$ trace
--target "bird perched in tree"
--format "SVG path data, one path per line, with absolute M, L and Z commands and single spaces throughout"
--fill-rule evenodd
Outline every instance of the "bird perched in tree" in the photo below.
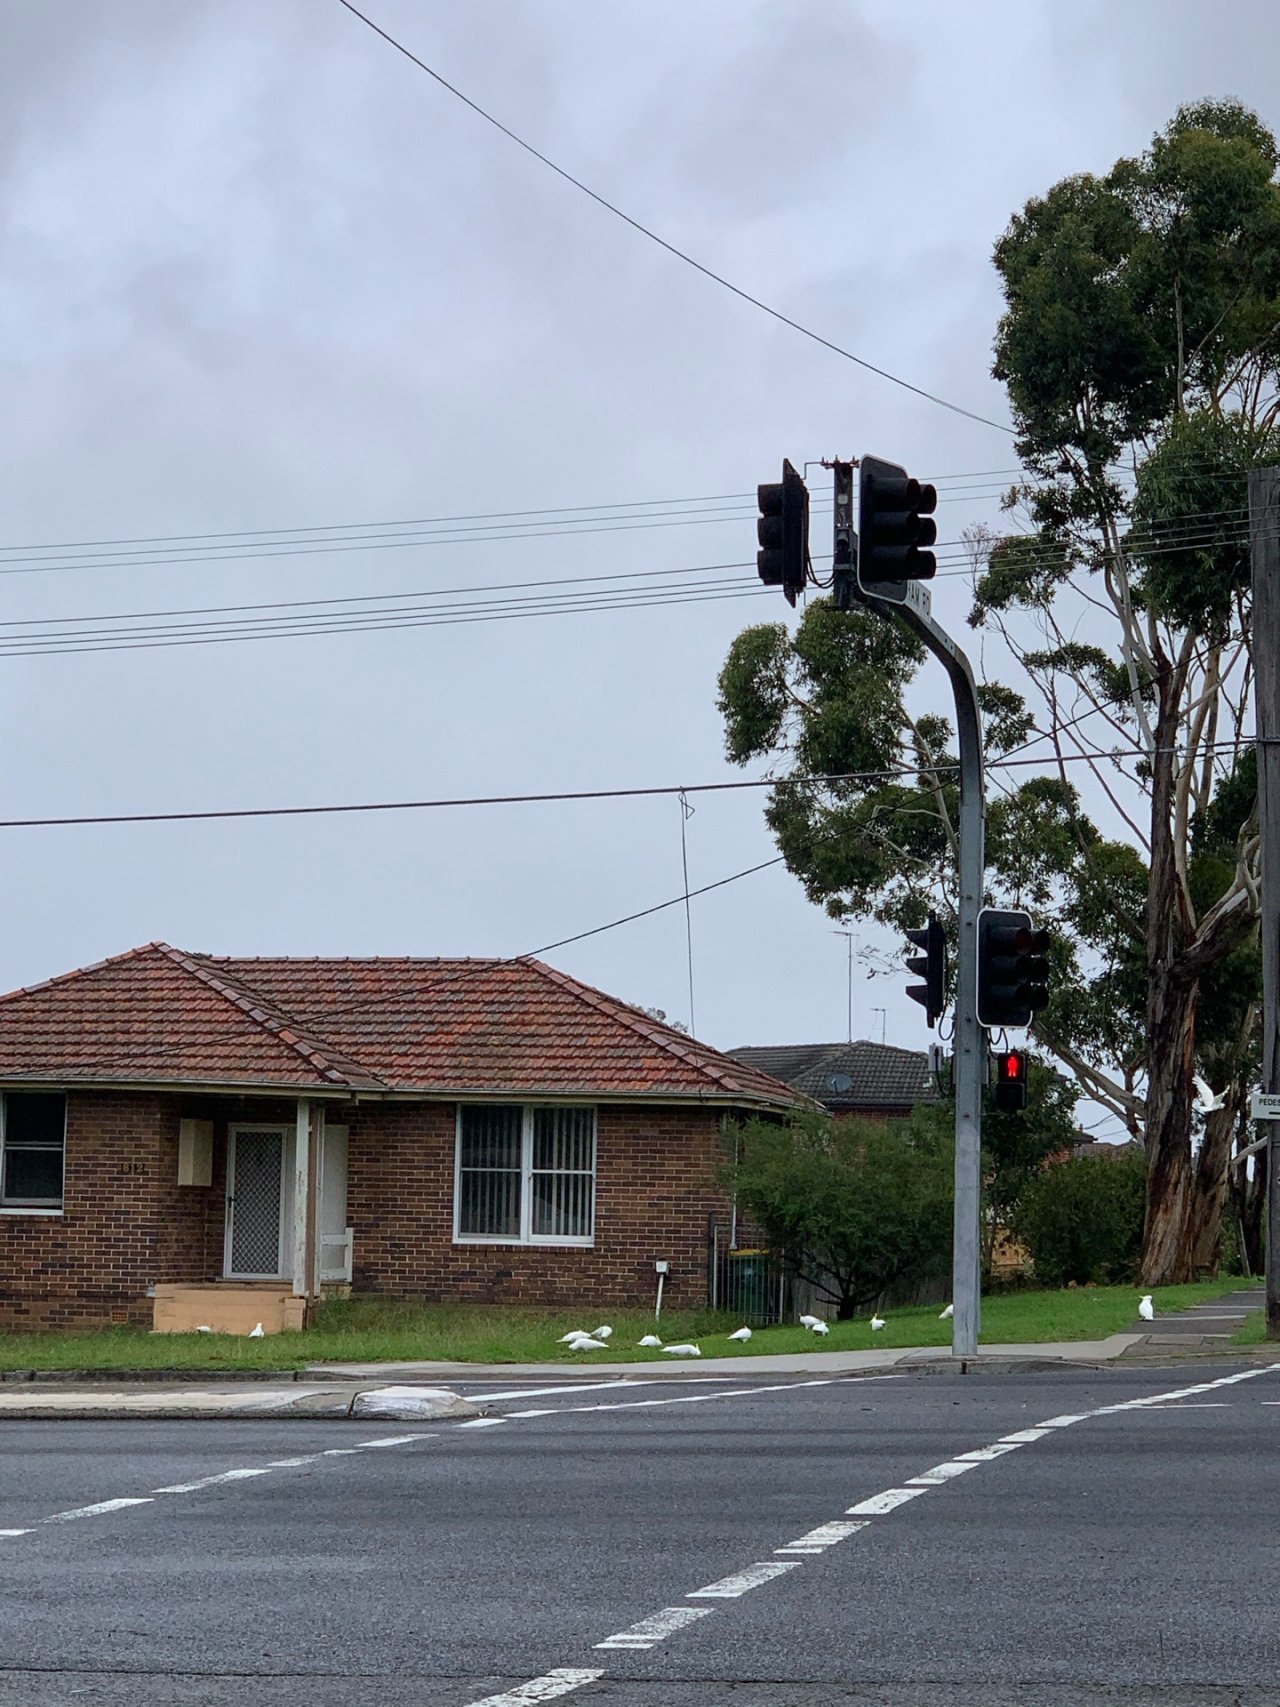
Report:
M 1152 1294 L 1142 1296 L 1138 1308 L 1140 1317 L 1145 1321 L 1153 1321 L 1155 1316 Z
M 820 1320 L 816 1320 L 813 1324 L 810 1330 L 818 1337 L 826 1336 L 830 1331 L 827 1322 Z
M 944 1320 L 951 1319 L 954 1314 L 954 1307 L 953 1303 L 948 1303 L 944 1309 L 940 1313 L 939 1319 Z
M 644 1348 L 661 1348 L 663 1343 L 658 1336 L 651 1334 L 647 1334 L 638 1342 L 638 1346 Z
M 729 1340 L 742 1343 L 748 1342 L 752 1337 L 752 1331 L 749 1326 L 744 1326 L 732 1333 L 728 1336 Z
M 1202 1077 L 1195 1075 L 1193 1081 L 1197 1096 L 1197 1105 L 1200 1111 L 1206 1115 L 1217 1111 L 1224 1107 L 1226 1099 L 1225 1092 L 1215 1093 Z
M 663 1349 L 667 1354 L 678 1357 L 694 1358 L 702 1355 L 699 1347 L 691 1343 L 682 1343 L 665 1346 Z
M 886 1320 L 874 1314 L 870 1319 L 870 1327 L 873 1332 L 878 1332 L 884 1329 L 886 1325 Z

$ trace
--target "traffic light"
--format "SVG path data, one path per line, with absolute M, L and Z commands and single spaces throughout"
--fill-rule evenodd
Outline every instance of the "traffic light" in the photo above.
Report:
M 761 514 L 757 526 L 759 549 L 757 560 L 759 578 L 768 586 L 780 585 L 792 607 L 807 580 L 809 495 L 803 480 L 789 461 L 784 459 L 781 482 L 758 485 L 758 503 Z
M 1005 1112 L 1019 1112 L 1025 1108 L 1027 1097 L 1027 1058 L 1024 1052 L 1015 1050 L 995 1054 L 996 1078 L 994 1094 L 996 1108 Z
M 910 477 L 904 468 L 872 456 L 861 458 L 858 529 L 857 580 L 862 592 L 889 602 L 906 603 L 909 582 L 932 579 L 936 572 L 936 557 L 930 548 L 938 537 L 933 515 L 937 502 L 936 488 Z
M 1050 939 L 1048 931 L 1034 928 L 1030 915 L 1024 911 L 983 908 L 978 917 L 977 1017 L 981 1025 L 991 1028 L 1026 1026 L 1048 1000 L 1048 964 L 1046 953 Z
M 946 941 L 943 927 L 932 914 L 925 927 L 905 931 L 908 941 L 924 950 L 923 954 L 906 958 L 906 967 L 909 972 L 925 980 L 924 984 L 908 985 L 905 994 L 925 1007 L 928 1026 L 932 1028 L 945 1007 L 946 971 Z

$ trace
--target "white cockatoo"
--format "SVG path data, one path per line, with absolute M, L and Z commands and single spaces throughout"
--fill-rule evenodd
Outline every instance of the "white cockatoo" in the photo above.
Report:
M 816 1320 L 813 1324 L 811 1330 L 814 1334 L 820 1337 L 825 1336 L 829 1333 L 829 1326 L 824 1320 Z
M 1202 1077 L 1195 1075 L 1193 1081 L 1197 1096 L 1197 1105 L 1201 1113 L 1207 1115 L 1223 1108 L 1226 1100 L 1225 1092 L 1215 1093 Z
M 647 1334 L 638 1342 L 638 1346 L 644 1348 L 661 1348 L 663 1343 L 659 1337 L 653 1334 Z
M 601 1350 L 606 1349 L 605 1343 L 588 1334 L 584 1334 L 571 1341 L 568 1349 L 574 1352 Z
M 799 1317 L 800 1324 L 807 1329 L 813 1329 L 818 1323 L 820 1319 L 808 1314 L 801 1314 Z
M 260 1321 L 256 1328 L 249 1328 L 249 1339 L 254 1340 L 265 1339 L 267 1331 Z
M 940 1313 L 939 1320 L 947 1320 L 952 1318 L 954 1314 L 954 1305 L 950 1302 Z
M 870 1327 L 873 1332 L 878 1332 L 884 1329 L 886 1325 L 886 1321 L 878 1315 L 873 1315 L 870 1319 Z
M 728 1336 L 729 1340 L 742 1343 L 748 1342 L 752 1337 L 752 1331 L 749 1326 L 744 1326 L 732 1333 Z
M 607 1341 L 612 1336 L 613 1330 L 611 1325 L 606 1324 L 598 1327 L 593 1332 L 593 1337 L 599 1340 Z
M 570 1344 L 575 1340 L 580 1338 L 591 1337 L 583 1330 L 572 1330 L 561 1337 L 557 1343 L 566 1344 Z
M 210 1325 L 198 1325 L 195 1329 L 196 1332 L 202 1334 L 211 1334 L 213 1331 Z
M 678 1357 L 693 1358 L 702 1356 L 699 1346 L 691 1343 L 681 1343 L 664 1346 L 664 1350 L 667 1354 Z
M 1154 1321 L 1155 1315 L 1152 1294 L 1147 1294 L 1141 1298 L 1138 1308 L 1140 1317 L 1145 1321 Z

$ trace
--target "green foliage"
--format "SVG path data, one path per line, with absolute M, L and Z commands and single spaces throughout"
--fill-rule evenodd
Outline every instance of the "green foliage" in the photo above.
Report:
M 890 1285 L 936 1274 L 946 1267 L 950 1245 L 952 1208 L 951 1157 L 936 1131 L 854 1118 L 835 1120 L 814 1113 L 786 1125 L 754 1119 L 729 1137 L 736 1157 L 727 1177 L 745 1214 L 758 1225 L 792 1270 L 837 1302 L 840 1320 L 876 1300 Z
M 1047 1168 L 1027 1187 L 1012 1219 L 1013 1232 L 1030 1250 L 1037 1279 L 1048 1286 L 1126 1281 L 1135 1270 L 1141 1250 L 1145 1191 L 1145 1161 L 1138 1149 L 1119 1158 L 1079 1157 Z

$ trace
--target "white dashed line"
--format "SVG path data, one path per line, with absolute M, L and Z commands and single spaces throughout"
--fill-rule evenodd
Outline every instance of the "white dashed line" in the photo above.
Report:
M 1026 1429 L 1003 1436 L 1000 1441 L 1001 1444 L 1020 1444 L 1031 1443 L 1045 1437 L 1050 1432 L 1045 1426 Z
M 1080 1414 L 1069 1414 L 1049 1419 L 1036 1426 L 1048 1430 L 1072 1426 L 1087 1419 L 1088 1414 L 1082 1413 Z
M 153 1494 L 181 1495 L 199 1491 L 209 1487 L 251 1479 L 272 1473 L 270 1466 L 259 1466 L 234 1469 L 193 1480 L 187 1483 L 164 1486 L 152 1490 Z
M 1006 1439 L 977 1449 L 957 1454 L 956 1459 L 961 1462 L 985 1462 L 993 1460 L 1017 1449 L 1021 1443 Z
M 5 1528 L 0 1530 L 0 1538 L 5 1537 L 17 1537 L 31 1532 L 29 1528 Z
M 532 1707 L 538 1703 L 553 1700 L 596 1680 L 603 1675 L 602 1670 L 566 1669 L 554 1671 L 521 1685 L 510 1691 L 470 1703 L 467 1707 Z
M 906 1487 L 935 1487 L 978 1467 L 977 1461 L 972 1460 L 961 1462 L 952 1460 L 945 1462 L 906 1480 Z
M 890 1489 L 865 1499 L 845 1510 L 847 1516 L 870 1516 L 883 1515 L 920 1496 L 928 1490 L 924 1484 Z
M 691 1592 L 686 1598 L 734 1599 L 797 1567 L 799 1560 L 784 1561 L 764 1561 L 755 1563 L 743 1570 L 700 1589 Z
M 482 1417 L 457 1424 L 458 1428 L 483 1428 L 501 1425 L 508 1421 L 508 1417 Z
M 841 1521 L 828 1522 L 799 1537 L 794 1541 L 774 1549 L 775 1555 L 815 1555 L 836 1544 L 866 1526 L 865 1521 Z
M 402 1436 L 380 1438 L 357 1443 L 354 1450 L 367 1450 L 384 1448 L 410 1444 L 423 1439 L 434 1438 L 433 1434 L 407 1434 Z
M 278 1460 L 270 1461 L 268 1468 L 275 1469 L 296 1468 L 317 1461 L 320 1456 L 319 1452 L 306 1455 Z
M 152 1502 L 151 1496 L 145 1497 L 117 1498 L 49 1515 L 40 1521 L 46 1523 L 65 1522 L 93 1516 L 102 1515 Z
M 710 1614 L 713 1609 L 678 1606 L 666 1608 L 593 1645 L 598 1649 L 621 1649 L 642 1650 L 650 1648 L 673 1633 Z

